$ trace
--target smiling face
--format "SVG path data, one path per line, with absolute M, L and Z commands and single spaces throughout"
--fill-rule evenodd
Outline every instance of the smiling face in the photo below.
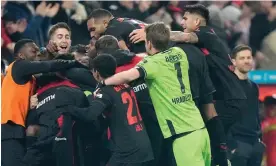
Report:
M 51 40 L 56 42 L 58 47 L 59 51 L 58 53 L 60 54 L 64 54 L 68 53 L 71 46 L 71 35 L 69 31 L 65 28 L 58 28 L 53 34 L 51 38 Z
M 236 70 L 237 70 L 242 73 L 246 74 L 247 73 L 251 70 L 252 70 L 253 66 L 253 58 L 251 50 L 245 50 L 238 52 L 235 59 L 233 59 L 233 63 L 236 68 Z

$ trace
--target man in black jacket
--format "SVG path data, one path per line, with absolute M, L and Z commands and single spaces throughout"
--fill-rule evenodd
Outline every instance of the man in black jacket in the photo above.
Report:
M 235 74 L 239 77 L 239 82 L 243 88 L 246 94 L 247 98 L 246 102 L 243 106 L 243 111 L 239 119 L 231 128 L 228 137 L 228 141 L 229 151 L 231 154 L 231 164 L 234 166 L 261 166 L 262 158 L 265 147 L 261 140 L 261 130 L 259 112 L 259 90 L 257 84 L 248 79 L 248 71 L 252 70 L 253 64 L 253 60 L 252 51 L 250 47 L 246 45 L 239 45 L 233 49 L 232 54 L 232 60 L 235 67 Z
M 76 141 L 77 137 L 76 129 L 72 129 L 72 127 L 75 128 L 75 123 L 70 116 L 62 114 L 67 110 L 57 107 L 61 104 L 68 103 L 68 102 L 73 103 L 77 106 L 83 107 L 89 105 L 86 97 L 82 90 L 77 86 L 61 75 L 62 71 L 61 73 L 51 73 L 39 75 L 37 77 L 37 89 L 38 105 L 36 106 L 36 110 L 31 112 L 36 114 L 35 118 L 37 118 L 38 124 L 40 127 L 39 131 L 39 135 L 36 142 L 29 148 L 25 156 L 24 161 L 27 164 L 35 165 L 44 164 L 53 164 L 54 161 L 58 165 L 76 165 L 80 164 L 81 160 L 77 157 L 76 149 L 78 148 L 73 148 Z M 52 56 L 42 58 L 45 59 L 51 59 Z M 63 59 L 62 56 L 55 59 Z M 34 156 L 35 160 L 32 159 Z M 69 57 L 68 55 L 65 56 Z

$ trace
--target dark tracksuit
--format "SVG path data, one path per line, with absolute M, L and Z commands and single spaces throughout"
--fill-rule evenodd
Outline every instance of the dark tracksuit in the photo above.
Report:
M 100 163 L 104 155 L 102 155 L 103 151 L 102 142 L 102 137 L 105 126 L 98 122 L 100 122 L 104 120 L 102 119 L 92 123 L 82 122 L 83 121 L 78 121 L 75 126 L 78 132 L 77 142 L 82 144 L 81 145 L 77 144 L 82 147 L 83 147 L 84 151 L 83 152 L 83 156 L 84 164 L 87 165 L 100 166 Z M 75 84 L 80 87 L 80 88 L 88 98 L 92 98 L 91 96 L 96 88 L 97 82 L 94 78 L 92 74 L 93 73 L 88 70 L 83 68 L 72 68 L 62 73 L 65 77 L 72 81 Z M 92 100 L 87 100 L 90 101 Z
M 36 109 L 36 113 L 38 118 L 38 122 L 40 127 L 39 135 L 36 142 L 32 146 L 27 149 L 27 152 L 24 158 L 25 165 L 39 165 L 74 166 L 79 165 L 81 161 L 80 162 L 79 150 L 74 147 L 76 135 L 78 135 L 74 133 L 74 123 L 75 123 L 69 115 L 62 115 L 67 111 L 59 105 L 73 104 L 80 107 L 83 107 L 88 105 L 86 97 L 82 91 L 78 87 L 67 80 L 62 79 L 55 76 L 45 76 L 41 79 L 37 79 L 38 84 L 43 86 L 37 90 L 38 96 L 38 104 Z M 55 80 L 53 81 L 49 81 L 50 80 Z M 47 83 L 43 82 L 48 81 Z
M 5 124 L 1 124 L 1 150 L 7 152 L 1 154 L 1 162 L 6 166 L 17 166 L 21 164 L 25 151 L 25 127 L 10 122 Z M 59 71 L 63 69 L 66 69 L 77 66 L 80 63 L 76 63 L 76 61 L 62 61 L 58 60 L 54 61 L 44 61 L 42 62 L 38 61 L 18 60 L 14 62 L 11 72 L 12 77 L 14 82 L 19 85 L 23 85 L 32 79 L 32 75 L 39 73 L 46 73 L 50 72 Z M 2 88 L 6 88 L 3 86 L 2 84 Z

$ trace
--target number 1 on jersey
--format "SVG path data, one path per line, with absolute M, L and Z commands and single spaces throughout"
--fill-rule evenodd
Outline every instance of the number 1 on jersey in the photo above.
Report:
M 183 93 L 185 93 L 185 86 L 182 79 L 182 73 L 180 65 L 180 62 L 178 62 L 174 64 L 175 69 L 177 72 L 177 78 L 179 82 L 181 91 Z

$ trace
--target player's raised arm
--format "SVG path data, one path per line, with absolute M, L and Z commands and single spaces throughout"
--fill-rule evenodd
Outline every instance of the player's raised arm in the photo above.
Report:
M 193 32 L 189 33 L 187 33 L 179 31 L 171 31 L 170 34 L 170 40 L 177 42 L 195 43 L 199 42 L 198 41 L 198 37 L 197 34 Z
M 92 122 L 96 120 L 104 111 L 112 105 L 112 101 L 110 96 L 106 93 L 105 93 L 101 90 L 97 90 L 99 91 L 95 92 L 94 99 L 90 104 L 89 107 L 84 108 L 80 108 L 73 105 L 71 105 L 63 106 L 62 108 L 66 109 L 66 113 L 70 114 L 72 116 L 78 120 L 79 120 L 87 122 Z
M 187 33 L 180 31 L 171 31 L 170 34 L 170 39 L 171 41 L 180 42 L 192 43 L 196 43 L 198 42 L 198 38 L 197 34 L 193 32 L 189 33 Z M 134 43 L 139 43 L 137 42 L 145 41 L 146 35 L 144 29 L 137 29 L 131 32 L 129 36 L 130 37 L 130 41 Z
M 88 122 L 92 122 L 96 120 L 105 110 L 105 109 L 110 105 L 97 100 L 94 100 L 96 101 L 91 102 L 90 106 L 86 108 L 81 108 L 73 106 L 67 106 L 68 113 L 77 119 L 83 121 Z
M 117 85 L 130 82 L 135 80 L 141 77 L 147 79 L 154 79 L 159 71 L 159 63 L 158 63 L 154 60 L 153 60 L 149 57 L 147 57 L 142 61 L 135 67 L 129 70 L 113 75 L 113 76 L 106 79 L 102 82 L 105 85 Z
M 140 74 L 137 68 L 132 68 L 132 69 L 116 74 L 108 78 L 103 81 L 103 84 L 108 85 L 118 85 L 130 82 L 139 78 L 140 76 Z

